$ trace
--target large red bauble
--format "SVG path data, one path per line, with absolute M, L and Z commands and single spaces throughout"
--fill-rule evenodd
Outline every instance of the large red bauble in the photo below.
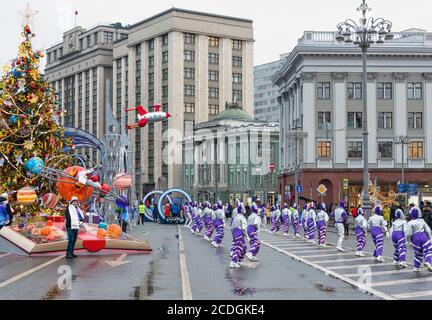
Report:
M 45 206 L 45 207 L 53 209 L 51 208 L 53 208 L 57 205 L 58 199 L 57 195 L 53 193 L 46 193 L 42 198 L 43 203 Z
M 60 194 L 65 201 L 70 201 L 73 196 L 77 197 L 79 202 L 83 202 L 91 196 L 93 192 L 93 188 L 86 186 L 80 187 L 82 186 L 77 185 L 77 180 L 71 178 L 59 177 L 56 184 L 57 189 Z M 65 169 L 64 172 L 68 174 L 69 176 L 74 177 L 81 171 L 86 170 L 83 168 L 78 166 L 74 166 Z

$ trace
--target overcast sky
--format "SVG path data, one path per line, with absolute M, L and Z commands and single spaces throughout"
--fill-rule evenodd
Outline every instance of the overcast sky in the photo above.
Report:
M 61 41 L 63 32 L 74 26 L 74 10 L 79 11 L 76 24 L 88 28 L 102 22 L 121 22 L 125 24 L 132 24 L 175 6 L 175 7 L 250 19 L 254 21 L 255 54 L 254 59 L 255 65 L 266 63 L 278 59 L 279 54 L 291 51 L 305 30 L 334 31 L 338 23 L 347 18 L 354 18 L 357 22 L 359 14 L 356 10 L 362 0 L 225 0 L 158 0 L 154 1 L 140 0 L 17 0 L 10 1 L 2 0 L 0 6 L 0 20 L 2 24 L 0 31 L 0 38 L 2 42 L 0 53 L 0 65 L 3 65 L 16 55 L 18 44 L 20 40 L 20 28 L 22 20 L 19 12 L 24 10 L 28 2 L 33 10 L 39 11 L 34 20 L 37 37 L 34 41 L 35 48 L 46 48 Z M 393 21 L 393 31 L 399 31 L 414 27 L 432 31 L 432 0 L 412 0 L 408 1 L 394 0 L 368 0 L 368 4 L 374 10 L 370 13 L 374 17 L 382 17 Z

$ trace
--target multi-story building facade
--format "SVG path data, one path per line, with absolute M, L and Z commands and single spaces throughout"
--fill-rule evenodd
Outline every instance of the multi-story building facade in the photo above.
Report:
M 248 20 L 173 8 L 128 27 L 128 37 L 114 43 L 113 56 L 113 107 L 118 119 L 125 118 L 127 123 L 136 123 L 136 114 L 123 114 L 125 109 L 140 105 L 150 108 L 156 103 L 162 104 L 164 110 L 174 115 L 169 120 L 149 125 L 143 128 L 129 131 L 133 149 L 136 186 L 137 192 L 142 194 L 154 188 L 179 187 L 182 182 L 182 167 L 181 144 L 185 127 L 207 121 L 225 109 L 226 102 L 236 101 L 246 111 L 252 115 L 253 110 L 253 34 L 252 21 Z
M 76 127 L 88 132 L 102 140 L 105 132 L 104 119 L 105 93 L 105 84 L 107 79 L 112 80 L 112 66 L 113 42 L 118 39 L 126 37 L 128 31 L 118 23 L 110 25 L 100 25 L 88 30 L 78 27 L 72 29 L 64 33 L 62 42 L 47 49 L 47 61 L 44 78 L 51 83 L 52 87 L 56 89 L 59 97 L 60 107 L 64 111 L 61 118 L 61 124 L 66 127 Z M 84 149 L 77 151 L 86 155 L 97 164 L 100 160 L 95 150 Z
M 324 184 L 328 189 L 324 201 L 335 202 L 348 196 L 350 204 L 356 204 L 362 192 L 363 162 L 362 109 L 362 65 L 361 52 L 356 46 L 337 43 L 333 32 L 305 32 L 297 45 L 273 78 L 274 83 L 279 86 L 280 118 L 280 191 L 288 198 L 295 185 L 294 172 L 298 168 L 300 184 L 304 187 L 302 195 L 314 199 L 319 199 L 316 189 L 319 184 Z M 397 191 L 397 185 L 401 179 L 401 167 L 405 165 L 405 182 L 425 187 L 432 182 L 432 34 L 421 30 L 411 30 L 395 34 L 395 39 L 384 44 L 371 46 L 368 56 L 368 98 L 369 164 L 371 181 L 377 183 L 382 192 Z M 408 145 L 395 144 L 397 136 L 408 136 Z M 349 178 L 349 187 L 345 195 L 342 181 Z
M 197 124 L 186 133 L 183 150 L 183 187 L 198 201 L 202 202 L 208 200 L 214 202 L 218 200 L 234 203 L 234 199 L 240 199 L 245 202 L 258 198 L 264 202 L 274 204 L 278 199 L 278 174 L 279 124 L 275 122 L 271 123 L 264 121 L 254 120 L 251 115 L 244 111 L 235 104 L 228 104 L 227 109 L 211 120 Z
M 104 110 L 106 87 L 106 79 L 110 79 L 113 111 L 124 134 L 126 125 L 136 122 L 136 114 L 126 113 L 124 109 L 142 105 L 151 111 L 154 104 L 159 103 L 173 115 L 172 119 L 128 132 L 132 145 L 133 172 L 135 176 L 137 196 L 156 187 L 164 188 L 181 185 L 181 152 L 180 147 L 185 127 L 211 119 L 224 109 L 226 102 L 235 101 L 249 113 L 253 114 L 253 22 L 249 20 L 173 8 L 130 26 L 123 27 L 119 24 L 97 26 L 89 30 L 77 27 L 64 33 L 62 42 L 48 49 L 45 76 L 59 94 L 60 106 L 64 111 L 61 125 L 80 128 L 102 139 L 105 132 Z M 96 151 L 80 150 L 98 162 Z
M 280 55 L 279 60 L 270 63 L 259 65 L 254 67 L 254 117 L 256 120 L 272 122 L 279 122 L 279 104 L 277 100 L 279 93 L 279 89 L 272 81 L 273 76 L 283 63 L 284 59 L 289 55 L 287 54 Z

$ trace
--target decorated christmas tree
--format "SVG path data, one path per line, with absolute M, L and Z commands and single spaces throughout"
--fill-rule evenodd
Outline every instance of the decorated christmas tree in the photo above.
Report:
M 63 170 L 66 166 L 68 161 L 68 155 L 62 151 L 63 146 L 70 145 L 70 141 L 65 138 L 63 129 L 58 122 L 62 113 L 59 108 L 58 98 L 55 92 L 50 86 L 48 82 L 44 81 L 38 68 L 40 60 L 43 56 L 42 51 L 33 51 L 31 41 L 34 36 L 29 24 L 32 14 L 27 11 L 24 17 L 25 22 L 22 31 L 23 40 L 19 46 L 18 56 L 3 68 L 3 72 L 0 82 L 0 191 L 12 194 L 22 188 L 28 186 L 34 187 L 40 196 L 49 191 L 55 191 L 45 178 L 30 173 L 24 165 L 30 158 L 39 157 L 46 167 Z M 30 210 L 37 211 L 37 205 Z

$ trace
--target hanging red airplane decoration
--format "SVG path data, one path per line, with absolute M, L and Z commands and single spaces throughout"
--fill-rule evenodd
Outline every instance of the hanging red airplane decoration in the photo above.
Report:
M 130 129 L 135 129 L 139 127 L 141 128 L 145 127 L 148 123 L 153 123 L 162 121 L 171 117 L 172 116 L 170 113 L 161 111 L 163 106 L 159 104 L 155 104 L 154 107 L 154 112 L 147 112 L 144 107 L 140 106 L 135 107 L 137 108 L 130 109 L 126 109 L 126 112 L 134 111 L 138 111 L 138 116 L 137 114 L 138 122 L 135 124 L 131 125 L 127 125 L 127 129 L 132 130 Z

